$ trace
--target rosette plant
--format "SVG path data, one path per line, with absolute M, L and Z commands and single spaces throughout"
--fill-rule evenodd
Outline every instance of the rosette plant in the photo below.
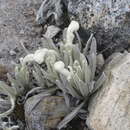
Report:
M 20 67 L 21 66 L 20 70 L 22 70 L 22 68 L 26 68 L 27 70 L 24 69 L 15 75 L 15 80 L 11 79 L 11 77 L 9 76 L 11 80 L 13 88 L 6 87 L 8 86 L 5 87 L 8 95 L 9 95 L 11 100 L 12 100 L 12 107 L 6 115 L 10 113 L 14 108 L 14 103 L 16 99 L 16 96 L 22 92 L 20 91 L 19 93 L 19 88 L 16 92 L 14 91 L 12 95 L 12 89 L 16 89 L 21 86 L 23 92 L 23 90 L 27 87 L 25 86 L 30 86 L 29 83 L 34 79 L 29 80 L 29 68 L 35 79 L 35 81 L 38 87 L 34 88 L 26 94 L 25 98 L 26 97 L 31 93 L 36 92 L 34 91 L 40 90 L 44 91 L 46 93 L 51 93 L 55 91 L 60 91 L 62 95 L 65 99 L 67 105 L 70 110 L 70 114 L 65 117 L 58 125 L 57 128 L 60 129 L 62 128 L 69 122 L 78 114 L 81 113 L 82 109 L 89 97 L 91 95 L 97 90 L 101 87 L 105 80 L 105 75 L 103 72 L 99 77 L 95 76 L 96 71 L 97 49 L 96 39 L 94 38 L 93 33 L 90 37 L 84 49 L 82 47 L 79 36 L 77 31 L 79 30 L 79 26 L 78 22 L 74 21 L 72 21 L 67 29 L 65 29 L 64 34 L 64 39 L 62 43 L 60 43 L 58 47 L 53 43 L 52 39 L 51 39 L 44 37 L 43 40 L 43 48 L 37 50 L 33 53 L 28 55 L 23 58 L 20 59 L 21 63 Z M 76 34 L 78 41 L 79 42 L 74 44 L 75 38 L 74 40 Z M 3 91 L 5 85 L 0 84 Z M 27 65 L 31 63 L 33 67 Z

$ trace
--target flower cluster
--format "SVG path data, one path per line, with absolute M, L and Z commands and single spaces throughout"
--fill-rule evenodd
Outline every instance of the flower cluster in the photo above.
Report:
M 103 83 L 105 79 L 105 77 L 104 72 L 96 81 L 95 77 L 96 67 L 96 61 L 97 57 L 96 52 L 97 47 L 96 43 L 96 39 L 91 35 L 87 43 L 85 49 L 79 47 L 81 47 L 81 43 L 77 44 L 73 44 L 74 39 L 75 35 L 79 37 L 77 31 L 79 30 L 79 26 L 78 22 L 74 21 L 72 21 L 66 31 L 65 37 L 65 41 L 59 45 L 59 48 L 56 47 L 52 40 L 53 39 L 48 39 L 44 37 L 44 48 L 39 49 L 34 52 L 33 54 L 29 54 L 23 58 L 20 59 L 21 63 L 20 68 L 15 71 L 16 72 L 15 79 L 12 79 L 10 75 L 9 77 L 13 87 L 10 88 L 2 82 L 0 82 L 0 88 L 7 93 L 8 97 L 9 96 L 12 103 L 12 106 L 10 110 L 0 115 L 1 116 L 10 114 L 14 108 L 15 104 L 16 96 L 22 93 L 26 87 L 27 86 L 29 86 L 29 74 L 28 69 L 32 69 L 32 71 L 33 75 L 37 82 L 39 87 L 43 87 L 44 91 L 51 92 L 50 88 L 54 90 L 61 90 L 66 102 L 68 105 L 68 107 L 71 107 L 70 99 L 69 97 L 75 98 L 80 101 L 81 101 L 81 103 L 77 105 L 67 117 L 66 117 L 59 123 L 58 128 L 60 129 L 66 125 L 75 116 L 83 106 L 90 95 L 96 91 Z M 27 67 L 28 63 L 32 63 L 34 67 L 33 69 L 31 68 Z M 33 88 L 34 91 L 36 91 L 36 88 Z M 33 92 L 32 89 L 31 92 Z

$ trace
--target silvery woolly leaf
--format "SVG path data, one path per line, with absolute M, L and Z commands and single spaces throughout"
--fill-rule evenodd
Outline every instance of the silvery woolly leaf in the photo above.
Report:
M 82 46 L 82 45 L 80 37 L 77 31 L 75 33 L 78 40 L 78 47 L 80 50 L 81 52 Z
M 69 64 L 69 56 L 66 51 L 63 51 L 63 61 L 64 61 L 66 68 Z
M 69 97 L 67 93 L 68 93 L 68 89 L 67 91 L 66 86 L 67 85 L 65 77 L 62 75 L 60 75 L 60 77 L 62 80 L 63 81 L 57 80 L 56 81 L 56 85 L 60 88 L 58 89 L 62 90 L 63 94 L 66 104 L 68 107 L 69 109 L 70 107 L 70 101 Z
M 102 74 L 95 83 L 94 88 L 92 92 L 93 93 L 96 91 L 102 86 L 106 79 L 106 76 L 104 72 Z
M 8 97 L 9 96 L 11 104 L 11 108 L 5 112 L 0 114 L 0 117 L 4 117 L 12 113 L 13 109 L 14 111 L 16 97 L 16 92 L 15 88 L 10 87 L 2 81 L 0 81 L 0 91 L 2 91 L 5 95 L 6 93 Z
M 35 66 L 34 69 L 35 67 L 35 71 L 33 71 L 33 75 L 35 79 L 36 79 L 39 85 L 39 86 L 44 88 L 45 86 L 45 81 L 44 76 L 43 76 L 41 71 L 40 68 L 39 68 Z
M 63 97 L 64 95 L 65 102 L 68 108 L 70 108 L 70 100 L 69 95 L 65 92 L 63 92 Z
M 72 96 L 77 98 L 78 99 L 82 99 L 82 98 L 74 87 L 74 83 L 73 83 L 72 79 L 73 78 L 69 79 L 69 82 L 67 79 L 67 85 L 66 86 L 68 90 L 68 91 Z
M 88 57 L 89 62 L 89 66 L 91 70 L 91 80 L 93 80 L 95 76 L 96 66 L 96 55 L 93 53 L 91 53 Z
M 81 54 L 79 49 L 77 45 L 74 45 L 73 47 L 72 54 L 73 60 L 81 61 L 80 60 L 80 54 Z
M 48 80 L 53 83 L 55 83 L 55 78 L 52 74 L 47 72 L 43 69 L 41 69 L 42 73 L 46 80 Z
M 81 55 L 81 58 L 80 58 L 82 62 L 82 70 L 84 74 L 83 73 L 84 78 L 84 82 L 89 83 L 91 78 L 91 70 L 86 59 L 84 55 Z
M 61 74 L 58 75 L 60 75 L 60 79 L 66 89 L 67 80 L 65 76 Z
M 73 65 L 73 68 L 75 72 L 82 81 L 84 76 L 83 73 L 85 72 L 83 72 L 79 62 L 76 60 Z
M 42 39 L 43 47 L 45 48 L 55 50 L 58 54 L 59 52 L 58 48 L 54 45 L 54 44 L 52 40 L 52 39 L 44 37 Z
M 83 53 L 87 58 L 89 48 L 92 41 L 93 35 L 92 33 L 90 37 L 91 38 L 89 38 L 83 51 Z
M 88 57 L 89 63 L 89 65 L 91 69 L 92 74 L 91 75 L 91 79 L 92 81 L 95 75 L 96 68 L 97 58 L 96 53 L 97 47 L 96 40 L 93 36 L 92 40 L 90 50 Z
M 80 86 L 80 91 L 82 91 L 82 95 L 84 98 L 88 97 L 89 93 L 89 87 L 87 83 L 86 84 L 81 80 L 79 81 L 81 88 Z
M 7 74 L 7 75 L 12 87 L 16 89 L 17 96 L 18 95 L 23 93 L 25 89 L 23 85 L 17 80 L 13 79 L 11 75 L 9 74 Z
M 57 87 L 60 87 L 58 88 L 64 92 L 66 92 L 67 91 L 63 84 L 63 82 L 62 84 L 60 80 L 56 80 L 56 83 Z
M 89 84 L 89 95 L 91 95 L 92 94 L 94 89 L 96 88 L 94 88 L 95 86 L 95 81 L 91 81 Z
M 95 37 L 93 37 L 92 40 L 90 48 L 90 53 L 92 53 L 96 54 L 97 49 L 97 45 Z
M 66 39 L 67 29 L 66 27 L 63 31 L 63 42 L 66 43 Z
M 65 125 L 71 121 L 78 113 L 79 111 L 84 105 L 86 101 L 85 100 L 78 106 L 68 115 L 59 123 L 57 127 L 59 130 L 63 128 L 64 126 L 65 128 Z
M 53 67 L 52 66 L 54 65 L 51 64 L 49 59 L 46 59 L 47 71 L 47 72 L 51 74 L 53 71 Z
M 74 76 L 74 80 L 75 84 L 78 89 L 78 92 L 79 90 L 82 96 L 83 97 L 87 97 L 89 92 L 88 86 L 81 80 L 80 80 L 76 74 Z
M 46 96 L 46 95 L 50 95 L 54 93 L 57 89 L 56 87 L 44 89 L 43 87 L 38 87 L 34 88 L 27 93 L 25 97 L 25 102 L 29 96 L 34 94 L 37 93 L 41 93 L 42 91 L 42 94 Z
M 73 87 L 77 92 L 80 96 L 81 95 L 80 92 L 79 84 L 80 86 L 79 81 L 80 80 L 79 77 L 76 75 L 78 74 L 72 74 L 71 78 L 72 76 L 71 81 L 73 83 Z
M 29 74 L 28 69 L 26 65 L 19 65 L 21 66 L 16 66 L 15 69 L 15 78 L 19 83 L 20 84 L 22 85 L 20 86 L 25 86 L 29 84 Z

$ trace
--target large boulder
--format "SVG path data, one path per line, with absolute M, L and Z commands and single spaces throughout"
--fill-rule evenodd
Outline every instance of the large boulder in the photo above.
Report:
M 106 82 L 100 91 L 98 91 L 90 101 L 89 108 L 88 107 L 89 111 L 90 112 L 86 122 L 89 127 L 90 128 L 94 130 L 130 130 L 130 53 L 120 54 L 122 53 L 116 53 L 118 54 L 114 55 L 112 60 L 110 61 L 109 62 L 105 68 L 105 71 L 108 77 L 107 81 Z
M 57 96 L 49 96 L 43 97 L 43 93 L 36 95 L 32 97 L 27 100 L 24 106 L 25 106 L 25 117 L 27 126 L 27 130 L 49 130 L 53 128 L 53 129 L 57 127 L 57 125 L 63 118 L 69 112 L 63 97 Z

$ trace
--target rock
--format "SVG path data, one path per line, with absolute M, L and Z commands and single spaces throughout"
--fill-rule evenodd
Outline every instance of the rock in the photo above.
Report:
M 121 54 L 116 53 L 111 61 L 107 64 L 105 68 L 105 72 L 108 77 L 107 81 L 106 82 L 103 86 L 90 100 L 89 107 L 88 105 L 89 113 L 89 114 L 86 122 L 90 129 L 99 130 L 130 130 L 130 53 Z
M 84 0 L 65 0 L 62 2 L 61 0 L 55 1 L 57 0 L 44 0 L 37 14 L 37 21 L 40 23 L 45 23 L 47 20 L 49 15 L 50 16 L 52 13 L 54 16 L 56 21 L 57 20 L 62 21 L 61 17 L 62 15 L 66 15 L 63 12 L 63 6 L 66 6 L 68 13 L 69 16 L 71 20 L 73 19 L 77 19 L 80 23 L 82 27 L 87 28 L 91 27 L 95 25 L 100 25 L 106 29 L 115 27 L 119 27 L 122 22 L 129 22 L 130 20 L 129 14 L 130 12 L 130 2 L 129 4 L 127 0 L 118 0 L 114 1 L 102 0 L 90 0 L 92 1 Z M 62 23 L 64 22 L 60 22 Z M 50 12 L 50 15 L 49 14 Z
M 114 1 L 102 0 L 90 0 L 92 1 L 84 0 L 68 0 L 68 11 L 71 16 L 70 17 L 74 18 L 74 15 L 78 22 L 79 20 L 81 24 L 84 28 L 88 28 L 91 27 L 95 25 L 100 25 L 106 29 L 115 27 L 119 27 L 122 22 L 125 22 L 126 16 L 126 15 L 130 13 L 130 1 L 129 4 L 127 0 L 118 0 Z
M 36 95 L 28 99 L 26 103 L 25 104 L 25 117 L 27 125 L 28 130 L 48 130 L 52 128 L 56 128 L 57 125 L 63 118 L 68 112 L 68 110 L 63 97 L 57 96 L 51 96 L 43 97 L 43 93 Z
M 53 25 L 49 26 L 48 25 L 46 33 L 43 35 L 48 38 L 52 38 L 57 35 L 60 31 L 60 28 L 57 27 Z
M 9 53 L 11 56 L 15 56 L 16 54 L 17 53 L 13 50 L 12 49 Z

